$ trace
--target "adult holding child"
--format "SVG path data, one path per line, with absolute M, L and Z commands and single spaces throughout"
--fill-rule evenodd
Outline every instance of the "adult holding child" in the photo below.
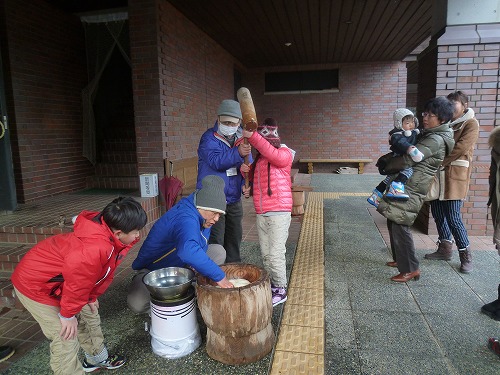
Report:
M 423 155 L 421 162 L 414 162 L 408 154 L 387 159 L 384 165 L 379 165 L 380 171 L 384 174 L 390 174 L 408 167 L 413 167 L 413 175 L 408 181 L 406 187 L 409 197 L 408 201 L 398 200 L 390 200 L 384 197 L 380 202 L 377 209 L 387 220 L 391 245 L 396 257 L 397 266 L 400 273 L 390 279 L 396 282 L 406 282 L 412 279 L 418 280 L 420 276 L 419 262 L 415 253 L 415 247 L 411 230 L 411 226 L 415 221 L 422 206 L 434 176 L 445 157 L 453 149 L 454 143 L 453 136 L 450 126 L 450 121 L 453 115 L 453 108 L 451 102 L 443 97 L 438 97 L 428 101 L 425 105 L 423 116 L 423 132 L 416 146 Z
M 468 194 L 472 164 L 473 151 L 479 135 L 479 124 L 475 116 L 473 109 L 468 107 L 468 96 L 461 91 L 452 92 L 446 97 L 453 103 L 454 111 L 451 126 L 453 133 L 455 145 L 452 151 L 444 160 L 440 170 L 440 196 L 435 200 L 431 201 L 431 211 L 435 221 L 438 233 L 438 248 L 434 253 L 426 254 L 424 258 L 432 260 L 451 260 L 453 253 L 453 239 L 458 249 L 460 261 L 460 272 L 467 273 L 472 272 L 472 255 L 467 231 L 462 221 L 461 210 L 464 200 Z

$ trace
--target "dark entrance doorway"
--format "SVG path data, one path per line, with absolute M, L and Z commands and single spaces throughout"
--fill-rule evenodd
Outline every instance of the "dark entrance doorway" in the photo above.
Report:
M 109 158 L 109 151 L 121 151 L 128 154 L 123 156 L 125 161 L 132 162 L 136 161 L 135 152 L 135 136 L 133 102 L 131 68 L 125 60 L 118 48 L 114 48 L 114 50 L 100 80 L 93 107 L 95 117 L 96 131 L 96 151 L 97 163 L 103 163 L 124 160 L 113 160 Z

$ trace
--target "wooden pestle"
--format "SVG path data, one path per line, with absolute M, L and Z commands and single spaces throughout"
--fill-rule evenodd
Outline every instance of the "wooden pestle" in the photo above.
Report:
M 242 115 L 242 124 L 244 129 L 248 131 L 254 131 L 257 129 L 258 125 L 255 109 L 251 95 L 249 90 L 245 87 L 241 87 L 237 92 L 237 97 L 240 104 Z M 245 187 L 248 188 L 249 186 L 249 180 L 248 173 L 245 173 Z M 245 155 L 245 164 L 249 166 L 249 157 Z M 248 144 L 248 140 L 245 138 L 244 140 L 245 144 Z

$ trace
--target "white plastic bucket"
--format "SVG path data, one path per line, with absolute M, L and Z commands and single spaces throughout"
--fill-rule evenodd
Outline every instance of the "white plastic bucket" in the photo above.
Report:
M 178 358 L 191 353 L 201 344 L 201 339 L 196 314 L 196 302 L 194 289 L 190 289 L 186 296 L 174 300 L 160 301 L 151 298 L 151 324 L 150 331 L 152 348 L 154 353 L 165 358 Z

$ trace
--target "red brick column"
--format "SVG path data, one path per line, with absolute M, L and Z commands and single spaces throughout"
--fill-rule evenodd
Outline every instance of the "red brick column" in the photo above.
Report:
M 162 112 L 161 108 L 162 98 L 160 83 L 158 39 L 159 5 L 157 0 L 130 0 L 128 4 L 132 68 L 132 73 L 137 160 L 139 173 L 157 173 L 163 177 L 164 143 L 162 137 Z
M 473 163 L 473 168 L 468 198 L 464 204 L 463 215 L 464 222 L 470 235 L 491 235 L 491 221 L 487 207 L 488 193 L 488 182 L 490 159 L 490 151 L 487 144 L 489 134 L 494 127 L 500 125 L 500 116 L 498 108 L 499 69 L 500 53 L 500 24 L 490 25 L 474 25 L 447 27 L 446 32 L 438 39 L 437 56 L 437 69 L 436 96 L 445 96 L 454 90 L 461 90 L 469 96 L 469 106 L 473 109 L 480 124 L 480 134 L 474 154 Z

